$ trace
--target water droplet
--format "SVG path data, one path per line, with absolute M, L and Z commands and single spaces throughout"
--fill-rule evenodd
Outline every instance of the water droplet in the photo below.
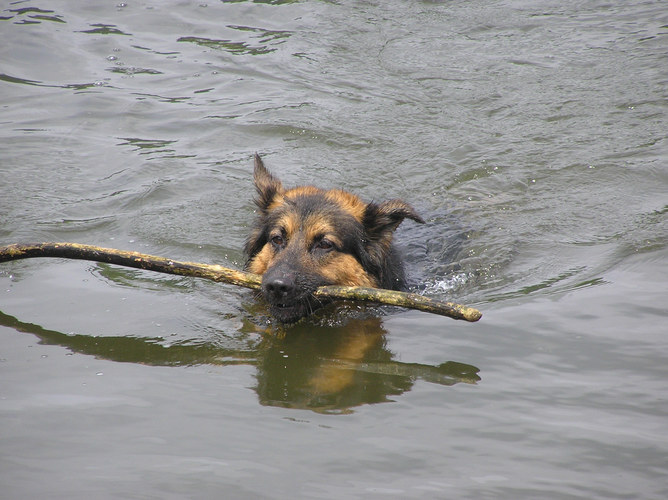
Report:
M 96 376 L 102 376 L 104 375 L 103 372 L 98 372 L 97 371 Z
M 44 354 L 40 356 L 42 357 L 40 358 L 44 358 L 43 359 L 48 357 L 49 356 Z
M 117 60 L 117 57 L 113 55 L 108 55 L 106 59 L 110 61 L 114 61 Z

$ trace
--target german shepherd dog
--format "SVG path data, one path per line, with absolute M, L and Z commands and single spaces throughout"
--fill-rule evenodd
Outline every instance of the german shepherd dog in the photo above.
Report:
M 363 202 L 359 197 L 342 190 L 325 190 L 311 186 L 300 186 L 287 189 L 267 169 L 256 153 L 254 167 L 254 181 L 258 196 L 255 201 L 259 211 L 254 227 L 245 245 L 247 257 L 246 269 L 262 276 L 262 293 L 268 304 L 271 315 L 282 323 L 292 323 L 314 311 L 322 302 L 314 298 L 312 293 L 318 286 L 331 285 L 377 287 L 398 290 L 406 286 L 402 262 L 392 242 L 394 231 L 406 217 L 420 223 L 424 222 L 411 206 L 400 200 L 390 200 L 379 204 Z

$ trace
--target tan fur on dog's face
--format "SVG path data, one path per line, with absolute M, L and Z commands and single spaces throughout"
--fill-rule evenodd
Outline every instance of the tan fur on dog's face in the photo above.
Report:
M 341 234 L 342 227 L 341 220 L 349 218 L 360 222 L 365 204 L 358 198 L 342 191 L 325 191 L 310 186 L 291 189 L 275 199 L 270 208 L 272 212 L 281 216 L 273 218 L 268 231 L 268 241 L 256 255 L 249 261 L 248 270 L 258 274 L 264 274 L 268 268 L 280 261 L 282 255 L 290 255 L 294 260 L 293 265 L 307 272 L 317 275 L 324 284 L 335 284 L 351 286 L 377 286 L 376 280 L 366 272 L 358 261 L 352 255 L 343 252 L 345 235 Z M 301 212 L 297 207 L 307 199 L 324 200 L 326 209 Z
M 256 154 L 255 165 L 255 182 L 258 195 L 257 204 L 260 212 L 255 228 L 245 245 L 249 258 L 246 267 L 252 272 L 263 275 L 262 289 L 272 314 L 282 321 L 289 322 L 304 316 L 317 305 L 311 295 L 316 288 L 324 285 L 371 286 L 398 289 L 403 285 L 403 271 L 392 245 L 392 233 L 405 217 L 423 222 L 410 206 L 398 199 L 380 204 L 367 204 L 353 194 L 339 190 L 324 190 L 311 186 L 302 186 L 286 190 L 278 179 L 272 176 L 264 166 L 260 158 Z

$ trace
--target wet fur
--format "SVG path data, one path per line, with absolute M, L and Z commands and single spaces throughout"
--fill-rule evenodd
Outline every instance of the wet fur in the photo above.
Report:
M 249 271 L 263 275 L 262 292 L 269 306 L 271 314 L 281 322 L 293 322 L 310 313 L 321 304 L 313 298 L 312 293 L 317 287 L 325 285 L 369 286 L 398 290 L 406 286 L 402 262 L 392 243 L 393 232 L 406 217 L 422 224 L 422 218 L 406 203 L 400 200 L 392 200 L 381 203 L 366 203 L 353 194 L 340 190 L 325 190 L 311 186 L 303 186 L 287 189 L 267 170 L 259 156 L 255 155 L 254 179 L 257 192 L 256 204 L 259 210 L 257 220 L 244 248 L 248 256 L 246 267 Z

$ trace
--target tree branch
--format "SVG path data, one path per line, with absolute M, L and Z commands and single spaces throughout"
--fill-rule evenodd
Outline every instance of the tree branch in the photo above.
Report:
M 261 286 L 261 276 L 251 273 L 235 270 L 221 266 L 190 262 L 183 262 L 140 253 L 73 243 L 49 243 L 17 244 L 0 247 L 0 262 L 29 258 L 48 257 L 88 260 L 183 276 L 197 277 L 258 290 Z M 370 302 L 414 309 L 473 322 L 479 320 L 482 315 L 477 309 L 454 303 L 438 301 L 418 294 L 372 288 L 335 286 L 325 286 L 317 289 L 313 294 L 319 298 L 340 299 Z

